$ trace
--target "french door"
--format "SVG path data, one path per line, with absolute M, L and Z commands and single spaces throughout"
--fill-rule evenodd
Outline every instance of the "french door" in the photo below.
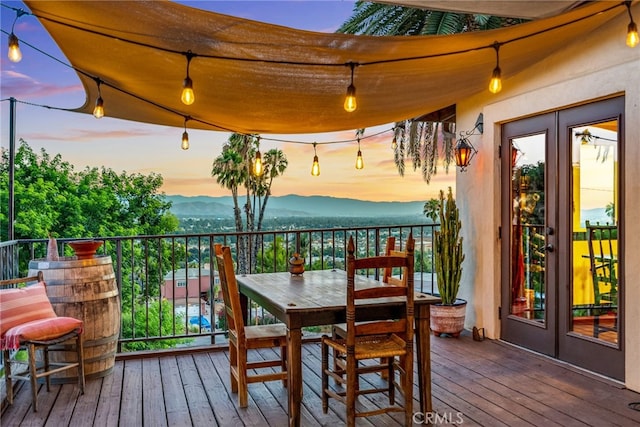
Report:
M 500 311 L 502 332 L 502 339 L 617 379 L 624 380 L 623 315 L 624 311 L 623 256 L 622 189 L 619 177 L 623 175 L 622 136 L 624 97 L 618 97 L 581 106 L 548 113 L 504 124 L 502 128 L 501 161 L 502 171 L 502 302 Z

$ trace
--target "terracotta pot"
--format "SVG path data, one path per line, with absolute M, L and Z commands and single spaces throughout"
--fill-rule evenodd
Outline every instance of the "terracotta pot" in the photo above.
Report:
M 434 334 L 434 335 L 439 337 L 442 334 L 448 334 L 454 337 L 458 337 L 464 328 L 465 316 L 467 301 L 458 298 L 453 305 L 446 305 L 436 304 L 430 306 L 430 327 Z
M 72 241 L 68 243 L 69 245 L 74 251 L 76 255 L 77 259 L 86 259 L 93 258 L 97 250 L 103 243 L 102 241 L 90 240 L 80 240 L 78 241 Z

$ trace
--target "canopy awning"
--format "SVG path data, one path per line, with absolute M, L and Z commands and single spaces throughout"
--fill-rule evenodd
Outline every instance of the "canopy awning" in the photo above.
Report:
M 515 75 L 586 33 L 592 31 L 626 9 L 621 3 L 592 2 L 560 15 L 498 30 L 442 36 L 411 36 L 381 37 L 309 32 L 203 11 L 167 1 L 26 1 L 26 5 L 41 21 L 78 73 L 88 95 L 87 102 L 76 111 L 91 114 L 99 91 L 95 78 L 102 80 L 101 91 L 106 116 L 148 123 L 182 127 L 188 117 L 188 128 L 268 134 L 316 133 L 363 128 L 413 118 L 454 104 L 458 100 L 486 90 L 496 59 L 493 42 L 502 43 L 499 52 L 503 79 Z M 343 109 L 344 97 L 350 82 L 350 62 L 358 63 L 354 75 L 358 106 L 356 112 L 348 113 Z M 187 54 L 193 53 L 189 72 L 197 100 L 189 107 L 181 103 L 180 96 L 187 69 Z

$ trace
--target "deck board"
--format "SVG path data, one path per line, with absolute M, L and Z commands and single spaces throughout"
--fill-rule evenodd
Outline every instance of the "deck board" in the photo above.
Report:
M 14 405 L 4 407 L 0 424 L 10 426 L 194 426 L 281 426 L 287 424 L 287 390 L 280 381 L 249 384 L 249 407 L 239 409 L 237 396 L 230 389 L 228 351 L 219 349 L 208 352 L 196 352 L 117 361 L 112 373 L 103 378 L 88 380 L 84 395 L 80 395 L 76 384 L 53 385 L 50 393 L 40 385 L 38 414 L 32 411 L 29 384 L 21 384 L 17 387 Z M 434 422 L 439 425 L 492 426 L 615 426 L 640 425 L 640 412 L 629 408 L 628 403 L 640 401 L 640 394 L 627 390 L 619 383 L 498 341 L 488 340 L 476 342 L 467 334 L 458 338 L 432 338 L 432 354 Z M 345 412 L 343 405 L 331 400 L 328 414 L 322 414 L 320 395 L 320 345 L 316 342 L 303 345 L 303 385 L 302 422 L 304 426 L 344 426 Z M 402 426 L 399 413 L 359 421 L 358 426 Z M 252 352 L 251 358 L 272 357 L 277 355 L 270 349 Z M 378 399 L 363 399 L 363 405 L 371 407 L 377 405 Z M 414 400 L 414 409 L 419 411 L 418 402 Z M 418 385 L 414 384 L 414 399 Z

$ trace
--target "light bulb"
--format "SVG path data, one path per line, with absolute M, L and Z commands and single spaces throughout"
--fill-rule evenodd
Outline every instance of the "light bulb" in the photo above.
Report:
M 311 171 L 311 175 L 314 176 L 319 176 L 320 174 L 320 169 L 318 157 L 317 155 L 314 155 L 314 157 Z
M 638 29 L 636 23 L 633 21 L 631 21 L 628 26 L 626 41 L 627 46 L 631 47 L 632 48 L 636 46 L 637 46 L 640 41 L 638 33 Z
M 260 150 L 259 152 L 259 149 L 256 153 L 253 166 L 253 171 L 254 175 L 258 177 L 262 175 L 264 170 L 263 167 Z
M 182 135 L 181 148 L 184 150 L 188 150 L 190 146 L 188 132 L 185 130 Z
M 190 105 L 194 103 L 195 99 L 195 95 L 193 89 L 193 85 L 192 81 L 190 77 L 186 77 L 183 84 L 183 89 L 181 97 L 182 102 L 186 105 Z
M 351 83 L 349 87 L 348 86 L 346 97 L 344 103 L 344 109 L 348 112 L 352 112 L 356 110 L 357 109 L 357 105 L 355 91 L 355 86 Z
M 361 150 L 358 150 L 357 155 L 356 162 L 355 166 L 357 170 L 360 170 L 364 168 L 364 165 Z
M 396 150 L 397 148 L 397 140 L 395 136 L 393 137 L 395 138 L 393 138 L 391 146 L 392 150 Z
M 13 32 L 9 35 L 8 44 L 8 56 L 9 60 L 16 63 L 21 61 L 22 57 L 22 54 L 19 47 L 19 41 L 17 37 Z
M 98 119 L 102 118 L 104 115 L 104 103 L 102 97 L 98 97 L 93 111 L 93 116 Z
M 500 67 L 496 67 L 493 71 L 491 81 L 490 79 L 489 90 L 490 92 L 495 94 L 501 91 L 502 87 L 501 78 L 501 71 Z

